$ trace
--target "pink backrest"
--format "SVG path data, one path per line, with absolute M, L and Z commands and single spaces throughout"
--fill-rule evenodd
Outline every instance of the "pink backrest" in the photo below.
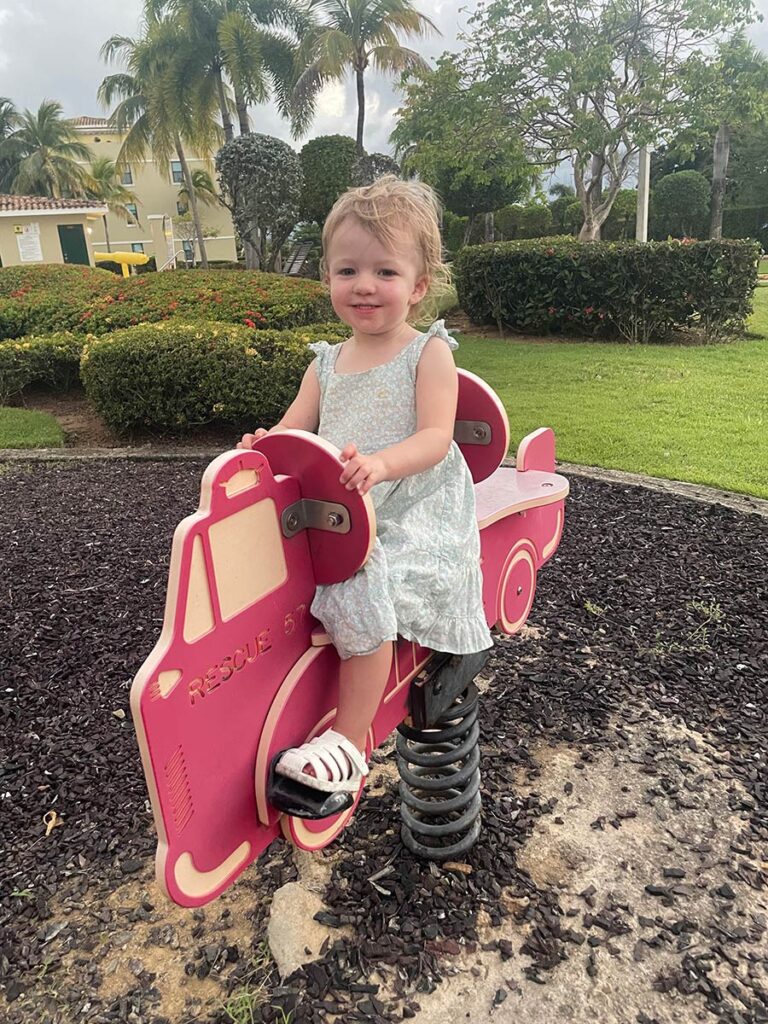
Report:
M 459 369 L 459 392 L 454 437 L 470 469 L 474 482 L 478 483 L 492 475 L 501 464 L 508 451 L 510 436 L 509 425 L 505 409 L 495 392 L 480 378 L 467 370 Z

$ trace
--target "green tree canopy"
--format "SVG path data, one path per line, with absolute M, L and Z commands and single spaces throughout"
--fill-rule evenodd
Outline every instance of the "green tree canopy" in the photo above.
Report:
M 553 233 L 553 217 L 549 205 L 539 202 L 530 202 L 525 204 L 514 204 L 505 207 L 495 213 L 494 221 L 497 234 L 506 240 L 544 237 Z
M 630 239 L 635 237 L 636 219 L 638 195 L 636 189 L 621 189 L 617 194 L 610 212 L 603 226 L 602 237 L 612 241 Z
M 20 194 L 47 196 L 57 198 L 82 194 L 86 177 L 86 165 L 91 159 L 90 150 L 79 138 L 71 121 L 64 117 L 61 104 L 56 101 L 44 100 L 36 112 L 26 110 L 14 118 L 15 128 L 7 136 L 3 143 L 1 156 L 8 162 L 6 174 L 12 169 L 11 191 Z M 9 115 L 6 107 L 6 123 Z
M 491 212 L 528 196 L 537 171 L 526 159 L 517 130 L 513 128 L 496 102 L 489 102 L 480 88 L 467 81 L 458 60 L 449 55 L 440 58 L 435 72 L 415 72 L 406 80 L 404 101 L 391 137 L 406 172 L 417 174 L 437 189 L 447 208 L 457 215 L 473 218 L 476 214 Z
M 204 107 L 213 100 L 218 104 L 226 141 L 234 136 L 232 112 L 236 112 L 241 134 L 249 133 L 248 105 L 274 101 L 280 113 L 291 121 L 294 132 L 300 135 L 310 124 L 311 110 L 307 107 L 300 109 L 293 103 L 293 89 L 297 76 L 299 39 L 307 35 L 313 22 L 305 4 L 289 0 L 144 0 L 145 13 L 149 23 L 159 18 L 169 18 L 178 30 L 178 43 L 170 72 L 174 85 L 172 96 L 183 98 L 191 91 L 200 92 Z
M 660 180 L 652 192 L 651 207 L 653 212 L 654 232 L 663 236 L 670 235 L 678 237 L 699 237 L 703 233 L 710 202 L 710 183 L 701 173 L 691 170 L 687 170 L 668 175 Z
M 301 216 L 305 219 L 322 225 L 338 197 L 351 186 L 353 169 L 357 154 L 355 139 L 341 135 L 330 135 L 313 138 L 300 151 L 299 157 L 303 174 L 303 183 L 301 201 Z
M 302 189 L 302 172 L 299 157 L 289 145 L 274 137 L 254 133 L 237 137 L 224 145 L 215 158 L 223 204 L 230 210 L 239 235 L 250 243 L 258 257 L 259 268 L 273 270 L 278 262 L 282 246 L 299 220 Z
M 764 120 L 768 114 L 768 62 L 741 31 L 718 45 L 715 60 L 693 58 L 688 73 L 688 87 L 694 101 L 695 117 L 693 127 L 701 127 L 713 140 L 712 153 L 712 192 L 709 236 L 716 239 L 721 237 L 731 140 L 734 131 Z
M 578 0 L 485 0 L 472 22 L 472 31 L 463 63 L 466 71 L 521 133 L 540 161 L 554 165 L 566 156 L 573 160 L 575 189 L 584 213 L 581 238 L 596 239 L 640 146 L 671 138 L 693 116 L 685 88 L 690 57 L 720 33 L 749 22 L 753 13 L 752 0 L 675 0 L 649 5 L 643 0 L 594 0 L 586 5 Z
M 6 97 L 0 97 L 0 192 L 10 190 L 12 181 L 15 174 L 16 158 L 7 153 L 6 141 L 18 125 L 18 113 L 12 101 Z
M 375 153 L 369 154 L 364 152 L 358 154 L 352 169 L 352 187 L 358 187 L 372 184 L 376 180 L 385 175 L 393 175 L 401 178 L 401 167 L 397 161 L 389 155 L 381 153 Z

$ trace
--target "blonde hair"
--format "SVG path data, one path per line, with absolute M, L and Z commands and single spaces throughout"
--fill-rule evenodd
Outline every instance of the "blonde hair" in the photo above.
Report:
M 385 175 L 370 185 L 352 189 L 341 195 L 332 208 L 324 224 L 322 235 L 323 256 L 320 263 L 321 277 L 327 278 L 326 254 L 333 234 L 347 218 L 353 217 L 383 245 L 395 250 L 403 232 L 413 239 L 420 254 L 422 263 L 421 272 L 429 280 L 425 297 L 412 307 L 410 317 L 417 322 L 434 317 L 438 310 L 440 296 L 450 289 L 451 276 L 449 267 L 443 262 L 440 226 L 441 206 L 437 195 L 431 187 L 421 182 L 403 180 L 391 175 Z

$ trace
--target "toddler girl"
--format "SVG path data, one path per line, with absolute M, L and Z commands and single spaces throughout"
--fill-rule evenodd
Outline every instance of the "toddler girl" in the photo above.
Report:
M 397 634 L 436 651 L 464 654 L 485 650 L 492 643 L 483 612 L 479 538 L 472 478 L 453 437 L 459 381 L 451 350 L 458 347 L 439 320 L 422 334 L 410 325 L 429 295 L 449 274 L 442 262 L 438 199 L 428 186 L 388 176 L 342 195 L 328 216 L 323 231 L 323 272 L 336 314 L 351 328 L 352 336 L 342 344 L 311 344 L 316 357 L 304 375 L 297 397 L 274 430 L 297 428 L 317 433 L 341 449 L 341 483 L 364 494 L 370 492 L 376 510 L 377 540 L 368 561 L 353 577 L 336 584 L 318 587 L 311 611 L 327 631 L 341 659 L 337 716 L 333 728 L 309 743 L 282 753 L 274 771 L 323 792 L 356 791 L 368 770 L 364 755 L 367 734 L 387 683 Z M 248 449 L 266 430 L 245 435 L 239 445 Z

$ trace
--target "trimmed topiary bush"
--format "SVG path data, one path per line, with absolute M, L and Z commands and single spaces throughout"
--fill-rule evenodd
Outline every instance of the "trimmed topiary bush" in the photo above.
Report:
M 458 253 L 453 269 L 460 305 L 475 323 L 494 322 L 519 332 L 539 334 L 554 331 L 591 335 L 618 336 L 633 342 L 668 341 L 686 330 L 707 341 L 732 336 L 743 331 L 757 277 L 758 244 L 750 241 L 715 241 L 696 243 L 579 242 L 569 237 L 468 246 Z
M 294 398 L 304 372 L 313 357 L 307 343 L 318 339 L 339 340 L 349 336 L 349 329 L 339 322 L 313 325 L 289 331 L 260 330 L 219 322 L 185 323 L 177 320 L 164 323 L 144 324 L 88 340 L 81 359 L 81 376 L 88 398 L 108 425 L 118 432 L 140 429 L 181 432 L 218 421 L 243 429 L 274 424 Z
M 24 337 L 0 342 L 0 405 L 29 386 L 35 385 L 59 392 L 68 390 L 78 384 L 80 360 L 86 337 L 72 332 L 59 332 L 49 335 Z

